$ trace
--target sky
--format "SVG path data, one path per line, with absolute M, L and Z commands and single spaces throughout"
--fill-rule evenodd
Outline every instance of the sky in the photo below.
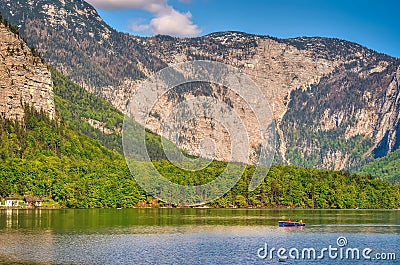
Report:
M 96 8 L 102 18 L 111 26 L 119 31 L 141 36 L 150 36 L 158 34 L 170 35 L 180 37 L 191 37 L 200 36 L 219 31 L 239 31 L 282 38 L 291 38 L 301 36 L 314 36 L 338 38 L 356 42 L 374 50 L 400 58 L 400 1 L 396 0 L 379 1 L 341 0 L 313 0 L 218 0 L 85 0 Z

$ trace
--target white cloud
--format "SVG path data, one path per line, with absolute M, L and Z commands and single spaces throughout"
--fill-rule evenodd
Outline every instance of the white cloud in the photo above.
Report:
M 137 19 L 132 20 L 130 25 L 129 26 L 130 30 L 134 32 L 150 32 L 151 30 L 150 26 L 146 21 L 145 19 L 139 18 Z
M 110 10 L 123 9 L 140 9 L 145 10 L 153 14 L 154 16 L 149 23 L 144 23 L 144 21 L 140 19 L 133 20 L 130 29 L 135 32 L 144 32 L 155 35 L 160 34 L 182 37 L 191 37 L 199 35 L 201 33 L 201 29 L 192 21 L 192 16 L 190 12 L 184 13 L 178 11 L 168 4 L 168 0 L 86 0 L 91 4 L 97 8 Z M 187 0 L 180 0 L 184 2 L 190 2 Z

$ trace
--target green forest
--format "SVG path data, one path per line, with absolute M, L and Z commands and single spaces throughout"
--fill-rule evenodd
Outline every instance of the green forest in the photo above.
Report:
M 400 186 L 400 148 L 384 157 L 375 160 L 365 165 L 360 171 L 360 173 L 368 175 L 377 176 L 382 179 L 390 182 L 395 183 Z
M 97 141 L 77 132 L 61 122 L 49 120 L 47 116 L 32 109 L 26 108 L 25 120 L 21 122 L 12 121 L 3 119 L 0 123 L 1 142 L 0 147 L 0 196 L 4 198 L 8 196 L 37 195 L 53 200 L 63 206 L 84 208 L 91 207 L 118 207 L 135 205 L 143 194 L 139 189 L 126 167 L 121 155 L 104 147 Z
M 78 132 L 63 121 L 51 120 L 43 113 L 39 113 L 26 106 L 24 122 L 19 122 L 2 119 L 0 123 L 1 142 L 0 147 L 0 197 L 12 196 L 35 195 L 54 201 L 63 207 L 86 208 L 103 207 L 169 206 L 150 197 L 139 187 L 130 173 L 123 156 L 118 152 L 102 146 L 100 142 Z M 208 205 L 215 207 L 290 207 L 313 208 L 398 208 L 400 200 L 400 189 L 396 186 L 372 177 L 352 174 L 342 172 L 321 170 L 290 166 L 273 166 L 262 184 L 253 192 L 248 192 L 248 186 L 254 167 L 248 166 L 239 182 L 224 196 Z M 178 169 L 166 160 L 152 161 L 160 172 L 175 182 L 185 185 L 198 184 L 212 180 L 227 166 L 224 162 L 212 162 L 200 175 Z

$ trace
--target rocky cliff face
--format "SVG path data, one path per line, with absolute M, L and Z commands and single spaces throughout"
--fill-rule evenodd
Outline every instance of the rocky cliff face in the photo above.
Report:
M 292 92 L 287 111 L 282 121 L 282 130 L 286 132 L 286 136 L 288 149 L 287 156 L 290 161 L 308 166 L 314 166 L 318 163 L 321 167 L 338 169 L 351 168 L 363 161 L 367 161 L 371 157 L 381 157 L 397 149 L 400 136 L 398 132 L 399 122 L 399 96 L 400 88 L 398 84 L 398 62 L 389 63 L 377 57 L 364 61 L 370 66 L 360 67 L 358 63 L 348 63 L 339 68 L 329 75 L 324 77 L 317 83 L 313 85 L 306 91 L 298 90 Z
M 398 77 L 399 61 L 392 57 L 377 53 L 357 44 L 335 39 L 317 38 L 300 38 L 284 40 L 261 36 L 250 35 L 238 32 L 213 33 L 204 37 L 192 39 L 178 39 L 163 37 L 150 38 L 143 43 L 150 51 L 168 63 L 177 63 L 190 60 L 207 59 L 234 65 L 250 76 L 262 90 L 271 105 L 277 124 L 277 130 L 279 137 L 278 151 L 282 160 L 287 163 L 316 167 L 339 169 L 352 168 L 374 157 L 380 157 L 398 148 L 400 136 L 398 132 L 399 124 Z M 202 131 L 215 134 L 215 128 L 202 126 Z M 244 108 L 246 113 L 251 113 L 243 104 L 234 108 Z M 187 130 L 186 139 L 194 136 Z M 217 138 L 224 138 L 222 133 Z M 230 95 L 234 100 L 236 95 Z
M 280 129 L 280 123 L 287 109 L 286 105 L 289 100 L 290 92 L 300 87 L 305 88 L 319 80 L 323 76 L 332 72 L 335 68 L 343 63 L 342 58 L 326 59 L 311 51 L 298 49 L 290 44 L 280 42 L 273 38 L 262 36 L 251 35 L 239 32 L 226 32 L 224 33 L 215 33 L 201 38 L 189 39 L 181 39 L 158 37 L 150 39 L 143 44 L 153 53 L 168 63 L 178 63 L 186 61 L 203 59 L 217 61 L 232 65 L 239 68 L 253 79 L 255 83 L 259 86 L 269 102 L 278 125 L 278 132 L 280 141 L 278 150 L 281 156 L 285 161 L 286 153 L 286 144 L 284 132 Z M 250 112 L 245 104 L 240 106 L 246 108 L 246 113 Z M 192 135 L 187 135 L 188 139 Z M 205 130 L 213 130 L 209 128 Z
M 400 147 L 399 104 L 399 60 L 370 50 L 357 44 L 331 38 L 308 38 L 280 39 L 237 32 L 214 33 L 203 37 L 180 39 L 164 36 L 142 38 L 119 33 L 106 25 L 91 6 L 80 0 L 62 0 L 15 1 L 5 0 L 0 3 L 0 10 L 9 20 L 21 26 L 21 31 L 25 38 L 39 49 L 45 59 L 90 91 L 101 95 L 121 111 L 125 111 L 129 100 L 144 79 L 169 64 L 195 60 L 211 60 L 233 65 L 251 77 L 268 99 L 277 123 L 279 143 L 277 148 L 280 162 L 309 166 L 340 169 L 355 167 L 372 158 L 383 156 Z M 199 154 L 199 140 L 206 135 L 222 143 L 215 157 L 224 160 L 229 158 L 224 144 L 230 142 L 226 132 L 211 121 L 205 120 L 187 126 L 182 132 L 183 140 L 179 144 L 193 154 Z M 180 95 L 160 99 L 159 110 L 169 111 L 176 104 L 195 95 L 213 95 L 216 99 L 230 103 L 234 109 L 242 111 L 243 117 L 249 117 L 250 110 L 240 96 L 216 86 L 200 85 L 190 91 L 184 89 L 174 93 Z M 245 121 L 251 125 L 256 122 L 249 118 Z M 255 141 L 252 145 L 257 146 L 258 138 L 250 138 Z
M 24 105 L 33 106 L 36 110 L 45 112 L 52 118 L 54 118 L 55 112 L 54 98 L 51 75 L 46 66 L 44 65 L 39 57 L 33 55 L 31 50 L 18 35 L 12 32 L 4 25 L 0 23 L 0 113 L 4 118 L 21 119 L 24 117 Z

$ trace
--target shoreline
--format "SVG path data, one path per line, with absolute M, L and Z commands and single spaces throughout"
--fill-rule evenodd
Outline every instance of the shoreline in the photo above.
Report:
M 17 206 L 19 207 L 14 206 L 10 207 L 6 206 L 0 206 L 0 210 L 30 210 L 43 209 L 47 210 L 48 209 L 73 209 L 75 208 L 70 208 L 59 206 L 24 206 Z
M 39 207 L 31 206 L 12 207 L 0 206 L 0 211 L 5 210 L 51 210 L 68 209 L 79 210 L 102 209 L 107 209 L 111 210 L 112 209 L 116 210 L 129 209 L 218 209 L 235 210 L 233 209 L 242 210 L 278 210 L 282 209 L 287 210 L 293 209 L 291 210 L 359 210 L 363 211 L 368 210 L 380 210 L 384 211 L 387 210 L 400 211 L 400 208 L 344 208 L 340 209 L 334 208 L 317 208 L 283 207 L 223 207 L 225 208 L 219 207 L 206 207 L 202 206 L 194 207 L 173 207 L 169 206 L 157 207 L 139 207 L 117 208 L 71 208 L 60 206 L 43 206 Z

